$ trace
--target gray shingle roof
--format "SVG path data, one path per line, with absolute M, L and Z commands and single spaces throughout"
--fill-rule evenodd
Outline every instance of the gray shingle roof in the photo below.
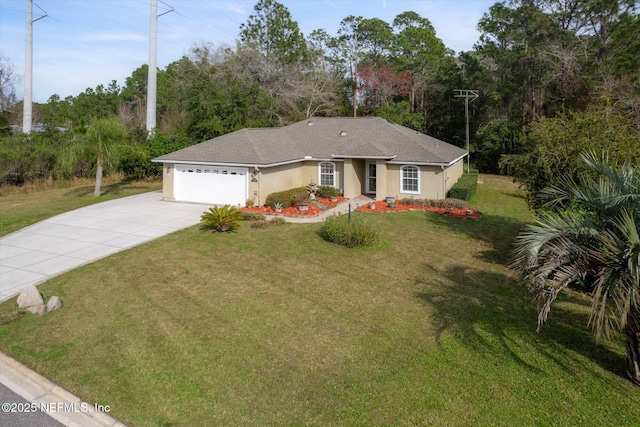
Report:
M 247 128 L 185 148 L 159 157 L 153 160 L 159 162 L 231 164 L 264 166 L 297 161 L 310 157 L 314 159 L 324 159 L 358 157 L 383 158 L 395 163 L 415 163 L 450 164 L 467 154 L 465 150 L 381 118 L 372 117 L 358 118 L 320 118 L 316 117 L 281 128 Z

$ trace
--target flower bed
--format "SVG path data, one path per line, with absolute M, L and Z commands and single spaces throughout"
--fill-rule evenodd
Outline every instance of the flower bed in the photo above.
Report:
M 287 216 L 313 216 L 317 215 L 323 211 L 321 209 L 311 205 L 308 205 L 308 210 L 304 211 L 299 210 L 296 204 L 294 206 L 282 209 L 280 212 L 276 212 L 275 209 L 269 206 L 251 207 L 245 207 L 241 208 L 241 210 L 253 212 L 259 212 L 268 215 L 274 215 L 279 214 Z
M 321 213 L 323 210 L 332 208 L 343 202 L 347 199 L 342 196 L 339 196 L 337 202 L 333 202 L 328 198 L 318 198 L 317 201 L 326 207 L 324 209 L 313 205 L 314 204 L 308 204 L 308 209 L 305 211 L 301 211 L 297 205 L 287 208 L 283 208 L 280 212 L 276 212 L 274 208 L 265 205 L 257 207 L 253 206 L 240 208 L 244 211 L 264 213 L 266 215 L 275 215 L 277 214 L 287 216 L 315 216 Z
M 370 208 L 371 203 L 359 207 L 356 211 L 363 212 L 391 212 L 400 211 L 423 210 L 436 213 L 454 218 L 465 219 L 473 219 L 481 217 L 481 213 L 479 211 L 471 209 L 448 208 L 434 207 L 428 207 L 416 205 L 406 205 L 401 203 L 400 200 L 396 200 L 396 207 L 391 209 L 386 201 L 371 202 L 375 205 L 375 209 Z
M 338 196 L 336 202 L 332 202 L 331 199 L 327 198 L 323 198 L 319 197 L 317 200 L 321 203 L 329 208 L 333 208 L 337 206 L 339 204 L 347 200 L 346 198 L 342 196 Z

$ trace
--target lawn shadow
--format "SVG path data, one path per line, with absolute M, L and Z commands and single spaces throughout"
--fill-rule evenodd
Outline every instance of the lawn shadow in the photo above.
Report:
M 518 284 L 515 279 L 505 274 L 455 264 L 439 272 L 438 284 L 433 282 L 433 267 L 425 265 L 425 273 L 415 277 L 415 284 L 420 290 L 414 295 L 433 312 L 432 321 L 436 328 L 436 340 L 441 343 L 445 336 L 455 336 L 475 353 L 491 355 L 502 353 L 532 373 L 543 372 L 534 354 L 542 355 L 572 376 L 583 371 L 580 360 L 572 360 L 567 354 L 558 350 L 566 348 L 596 363 L 605 370 L 625 379 L 624 358 L 607 346 L 596 344 L 591 332 L 587 327 L 588 314 L 554 306 L 550 319 L 540 333 L 536 333 L 537 317 L 536 307 L 526 289 Z
M 515 198 L 513 199 L 521 200 L 526 202 L 526 196 L 520 191 L 515 192 L 511 191 L 499 191 L 499 193 L 506 197 Z
M 474 240 L 482 242 L 490 247 L 479 252 L 479 258 L 486 262 L 508 265 L 512 258 L 513 245 L 516 237 L 526 224 L 526 222 L 509 217 L 487 214 L 483 214 L 482 218 L 474 219 L 460 219 L 452 218 L 428 212 L 430 221 L 440 227 L 448 229 L 455 233 L 462 233 Z

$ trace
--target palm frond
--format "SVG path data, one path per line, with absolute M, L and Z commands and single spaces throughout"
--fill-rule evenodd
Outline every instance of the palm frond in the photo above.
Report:
M 586 250 L 597 239 L 598 231 L 595 225 L 587 215 L 564 212 L 540 212 L 535 224 L 528 226 L 517 238 L 511 268 L 518 271 L 526 282 L 529 289 L 541 305 L 538 322 L 540 328 L 547 318 L 551 304 L 562 289 L 584 278 L 589 269 L 588 254 Z

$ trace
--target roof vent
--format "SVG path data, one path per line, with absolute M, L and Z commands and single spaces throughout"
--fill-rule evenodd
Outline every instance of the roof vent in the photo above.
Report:
M 435 142 L 435 147 L 438 148 L 439 148 L 439 144 L 437 140 Z
M 347 132 L 343 130 L 342 130 L 339 135 L 342 137 L 345 137 L 347 134 Z
M 309 120 L 307 123 L 308 126 L 313 126 L 313 124 L 314 124 L 312 120 Z

